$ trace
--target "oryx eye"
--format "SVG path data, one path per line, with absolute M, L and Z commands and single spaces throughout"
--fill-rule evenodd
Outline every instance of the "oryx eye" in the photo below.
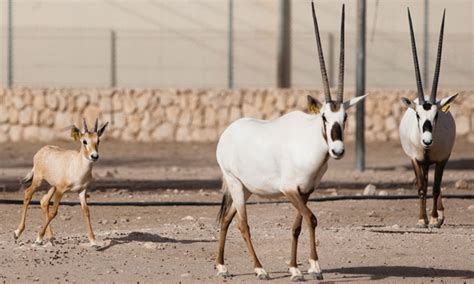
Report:
M 438 116 L 439 113 L 437 112 L 435 116 L 435 120 L 437 120 Z
M 88 144 L 86 140 L 83 140 L 83 144 L 86 145 Z
M 416 116 L 419 121 L 420 117 L 418 113 L 416 113 Z
M 327 122 L 326 118 L 323 114 L 322 118 L 324 123 L 328 123 Z
M 346 121 L 348 116 L 347 115 L 346 113 L 344 116 L 344 123 Z

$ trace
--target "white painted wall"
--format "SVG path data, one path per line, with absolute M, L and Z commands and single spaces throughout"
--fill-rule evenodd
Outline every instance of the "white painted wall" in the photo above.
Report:
M 118 82 L 119 86 L 168 87 L 226 87 L 227 45 L 227 0 L 14 0 L 15 48 L 15 81 L 21 85 L 50 86 L 99 86 L 108 85 L 110 78 L 110 29 L 117 30 Z M 406 7 L 410 5 L 417 35 L 420 60 L 423 50 L 422 34 L 423 26 L 423 0 L 368 0 L 367 23 L 368 40 L 367 87 L 391 88 L 396 87 L 415 88 L 406 12 Z M 235 74 L 236 86 L 247 87 L 266 87 L 275 85 L 276 69 L 277 0 L 235 0 Z M 474 88 L 474 43 L 473 2 L 469 0 L 430 0 L 430 63 L 433 70 L 440 22 L 443 8 L 447 7 L 447 16 L 441 80 L 440 87 Z M 318 87 L 320 83 L 309 0 L 292 0 L 293 85 L 300 87 Z M 334 33 L 337 47 L 341 2 L 346 4 L 346 86 L 354 85 L 355 53 L 355 32 L 356 0 L 317 0 L 316 5 L 324 45 L 328 46 L 327 33 Z M 4 84 L 6 77 L 6 0 L 0 0 L 1 27 L 0 83 Z M 334 61 L 339 60 L 336 47 Z

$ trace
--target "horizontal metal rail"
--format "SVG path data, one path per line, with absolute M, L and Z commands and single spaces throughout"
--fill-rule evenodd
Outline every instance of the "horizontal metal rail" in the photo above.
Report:
M 88 202 L 89 206 L 136 206 L 140 207 L 161 206 L 219 206 L 222 202 L 196 201 L 133 201 L 117 202 L 111 201 L 113 202 Z M 399 195 L 377 196 L 350 196 L 347 195 L 343 196 L 326 196 L 311 198 L 308 200 L 311 202 L 323 202 L 349 200 L 397 200 L 418 199 L 418 196 L 414 195 Z M 444 195 L 443 198 L 452 199 L 474 199 L 474 195 L 470 194 L 451 194 L 449 195 Z M 251 205 L 258 204 L 275 204 L 288 203 L 288 200 L 271 200 L 267 201 L 252 201 L 246 203 Z M 23 204 L 23 200 L 15 199 L 0 199 L 0 204 L 7 204 L 16 205 Z M 79 206 L 80 202 L 65 201 L 60 204 L 62 205 L 69 206 Z M 39 205 L 41 202 L 35 200 L 29 203 L 33 205 Z M 427 195 L 427 199 L 433 197 Z

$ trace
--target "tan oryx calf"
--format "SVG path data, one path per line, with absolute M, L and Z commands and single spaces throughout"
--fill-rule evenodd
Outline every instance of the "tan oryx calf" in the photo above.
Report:
M 99 159 L 99 155 L 98 150 L 100 139 L 108 124 L 108 122 L 99 128 L 97 119 L 95 123 L 94 131 L 89 131 L 85 119 L 83 133 L 74 125 L 71 130 L 71 136 L 76 141 L 80 141 L 81 145 L 80 151 L 70 150 L 63 149 L 55 146 L 46 146 L 42 148 L 35 154 L 33 162 L 33 168 L 23 180 L 23 184 L 26 189 L 25 191 L 20 223 L 17 230 L 14 233 L 14 238 L 18 239 L 24 230 L 28 206 L 32 198 L 33 194 L 44 179 L 51 187 L 48 192 L 44 195 L 40 202 L 44 217 L 42 226 L 37 236 L 36 243 L 41 245 L 45 232 L 50 240 L 54 237 L 50 225 L 50 223 L 57 214 L 58 209 L 62 196 L 67 192 L 78 192 L 90 243 L 94 247 L 98 246 L 95 241 L 95 237 L 90 222 L 90 217 L 87 202 L 87 186 L 92 179 L 92 173 L 93 163 Z M 51 199 L 53 199 L 53 206 L 49 211 L 49 204 Z
M 454 118 L 449 111 L 449 105 L 455 98 L 457 94 L 452 95 L 446 98 L 439 100 L 436 99 L 440 69 L 443 39 L 445 16 L 445 11 L 443 14 L 439 39 L 436 66 L 430 97 L 425 97 L 420 74 L 410 10 L 408 8 L 408 17 L 410 30 L 412 49 L 418 93 L 418 98 L 412 101 L 406 98 L 402 99 L 403 103 L 408 107 L 401 121 L 399 130 L 401 143 L 404 151 L 410 158 L 415 172 L 416 180 L 416 185 L 419 197 L 419 215 L 418 226 L 423 227 L 431 226 L 436 227 L 440 227 L 444 221 L 444 210 L 440 190 L 444 168 L 450 156 L 454 144 L 456 131 Z M 430 220 L 428 220 L 426 210 L 426 197 L 428 182 L 428 172 L 431 164 L 435 164 L 435 171 L 433 189 L 433 206 Z
M 319 266 L 316 246 L 315 229 L 318 221 L 307 204 L 310 195 L 318 185 L 328 166 L 328 158 L 341 159 L 344 154 L 343 131 L 347 117 L 346 110 L 364 98 L 362 96 L 343 102 L 344 52 L 344 5 L 342 9 L 340 59 L 338 89 L 336 100 L 332 100 L 323 55 L 314 5 L 312 3 L 312 12 L 325 96 L 324 105 L 308 95 L 310 113 L 295 111 L 271 121 L 243 118 L 234 122 L 224 131 L 219 140 L 216 153 L 218 163 L 222 172 L 224 194 L 219 214 L 220 230 L 218 253 L 216 267 L 220 276 L 228 276 L 228 271 L 224 264 L 224 249 L 228 227 L 235 215 L 238 215 L 238 225 L 254 264 L 254 270 L 260 280 L 268 278 L 268 274 L 263 268 L 254 250 L 247 221 L 246 200 L 253 194 L 265 197 L 285 196 L 297 210 L 292 230 L 291 259 L 289 265 L 292 281 L 301 281 L 304 277 L 297 266 L 297 245 L 303 219 L 308 227 L 310 256 L 308 273 L 313 277 L 319 279 L 323 278 L 322 272 Z

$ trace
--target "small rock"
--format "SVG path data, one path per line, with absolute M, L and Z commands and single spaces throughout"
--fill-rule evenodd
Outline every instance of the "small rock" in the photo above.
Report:
M 188 273 L 183 273 L 185 274 L 181 274 L 181 277 L 188 277 L 191 275 Z
M 469 205 L 467 209 L 473 211 L 474 211 L 474 205 L 470 205 L 470 207 Z
M 378 215 L 375 211 L 371 211 L 368 215 L 370 217 L 378 217 Z
M 455 184 L 455 188 L 458 189 L 467 189 L 469 188 L 469 184 L 466 180 L 462 179 L 458 180 Z
M 395 229 L 400 229 L 400 226 L 397 224 L 394 225 L 390 228 Z
M 372 195 L 376 195 L 376 186 L 372 184 L 368 184 L 365 188 L 363 192 L 363 195 L 366 196 Z
M 146 242 L 144 245 L 145 248 L 153 250 L 157 248 L 157 245 L 155 243 L 151 242 Z
M 384 190 L 382 190 L 378 192 L 378 195 L 381 196 L 388 196 L 388 192 Z
M 71 216 L 65 215 L 61 215 L 61 220 L 66 221 L 67 221 L 71 220 Z
M 104 225 L 108 224 L 108 221 L 104 219 L 103 220 L 99 220 L 99 222 L 97 223 Z
M 122 218 L 119 220 L 123 223 L 125 223 L 129 222 L 129 219 L 128 218 Z
M 188 216 L 182 218 L 181 220 L 186 221 L 193 221 L 197 220 L 193 217 L 188 215 Z

